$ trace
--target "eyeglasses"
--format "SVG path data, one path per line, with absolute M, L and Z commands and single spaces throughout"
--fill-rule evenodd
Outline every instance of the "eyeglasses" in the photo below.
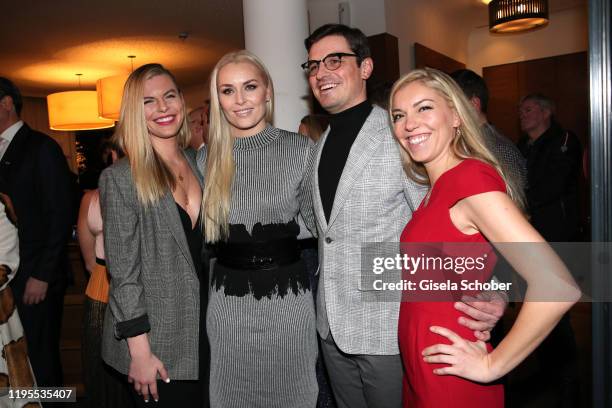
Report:
M 333 53 L 326 56 L 320 60 L 309 60 L 302 64 L 301 66 L 305 71 L 308 76 L 312 76 L 316 75 L 319 69 L 320 64 L 322 61 L 326 69 L 330 71 L 334 71 L 338 69 L 341 65 L 343 57 L 358 57 L 358 55 L 349 53 L 344 53 L 341 52 L 337 53 Z

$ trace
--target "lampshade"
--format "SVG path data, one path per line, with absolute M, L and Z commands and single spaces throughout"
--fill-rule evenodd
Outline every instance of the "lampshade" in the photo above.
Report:
M 123 88 L 128 76 L 129 75 L 119 75 L 103 78 L 98 80 L 96 86 L 98 101 L 98 115 L 103 118 L 115 120 L 119 120 Z
M 503 33 L 523 31 L 542 26 L 548 23 L 548 0 L 493 0 L 488 4 L 489 16 L 489 27 L 491 32 L 498 33 Z
M 98 117 L 97 96 L 95 91 L 68 91 L 64 92 L 54 93 L 47 96 L 47 100 L 50 129 L 63 131 L 86 130 L 109 128 L 113 126 L 115 121 Z

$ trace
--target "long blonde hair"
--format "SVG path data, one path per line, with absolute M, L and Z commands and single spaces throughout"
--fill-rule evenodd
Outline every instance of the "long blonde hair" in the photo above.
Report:
M 274 96 L 273 84 L 269 72 L 260 60 L 253 54 L 245 50 L 225 54 L 217 63 L 212 72 L 210 83 L 210 122 L 205 170 L 205 185 L 203 193 L 202 208 L 205 238 L 208 243 L 226 239 L 229 234 L 229 215 L 231 203 L 231 193 L 235 170 L 235 163 L 233 155 L 234 138 L 231 133 L 231 127 L 220 105 L 218 90 L 218 75 L 221 68 L 231 63 L 249 63 L 256 67 L 260 73 L 264 83 L 270 91 L 270 97 L 266 104 L 265 122 L 271 123 L 273 118 Z
M 159 75 L 168 75 L 176 86 L 176 81 L 173 75 L 160 64 L 146 64 L 133 71 L 126 81 L 123 92 L 119 122 L 113 138 L 117 144 L 125 153 L 129 161 L 133 179 L 136 189 L 139 202 L 145 206 L 151 205 L 161 198 L 166 192 L 174 189 L 176 185 L 175 177 L 158 153 L 153 148 L 146 122 L 144 110 L 144 85 L 145 81 Z M 183 119 L 177 137 L 179 148 L 184 149 L 188 144 L 190 137 L 182 94 L 179 90 L 182 105 Z
M 396 81 L 391 91 L 389 100 L 390 116 L 394 97 L 397 92 L 411 83 L 418 82 L 435 91 L 446 100 L 450 108 L 456 112 L 460 120 L 456 135 L 453 139 L 450 146 L 452 153 L 461 159 L 475 158 L 492 165 L 498 172 L 504 180 L 508 194 L 519 208 L 524 208 L 524 195 L 517 181 L 505 174 L 498 160 L 489 150 L 485 144 L 483 135 L 473 107 L 467 99 L 463 92 L 450 76 L 440 71 L 430 68 L 413 70 Z M 418 183 L 426 185 L 431 184 L 424 165 L 412 160 L 406 149 L 400 148 L 404 170 L 409 177 Z

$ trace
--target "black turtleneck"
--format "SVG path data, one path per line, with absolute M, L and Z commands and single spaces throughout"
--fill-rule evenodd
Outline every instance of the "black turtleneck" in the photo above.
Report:
M 339 181 L 346 163 L 351 148 L 361 128 L 372 110 L 372 106 L 367 100 L 357 105 L 339 113 L 330 116 L 330 132 L 324 144 L 318 169 L 319 186 L 322 203 L 326 218 L 329 221 Z

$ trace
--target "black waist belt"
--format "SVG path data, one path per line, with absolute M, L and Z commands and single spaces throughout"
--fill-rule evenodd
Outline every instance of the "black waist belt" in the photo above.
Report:
M 247 269 L 252 270 L 271 269 L 276 267 L 294 263 L 300 259 L 300 254 L 298 245 L 298 241 L 294 238 L 285 238 L 260 242 L 238 243 L 221 243 L 217 244 L 217 263 L 224 266 L 235 269 Z

